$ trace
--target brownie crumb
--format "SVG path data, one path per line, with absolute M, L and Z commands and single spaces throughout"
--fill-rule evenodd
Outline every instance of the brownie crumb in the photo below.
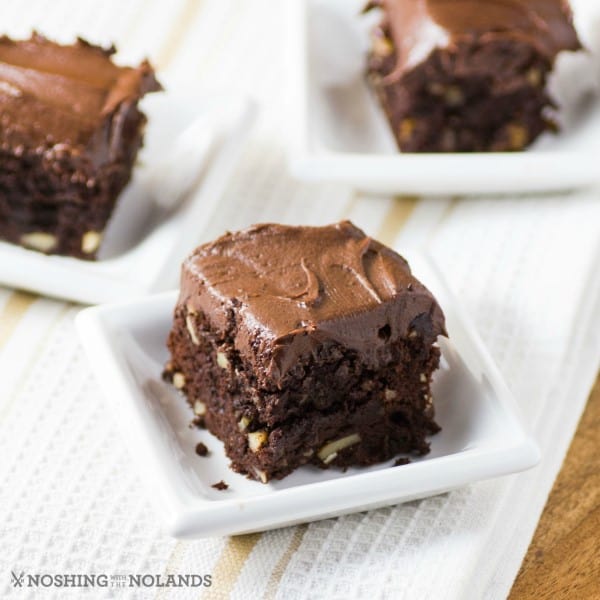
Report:
M 405 465 L 410 463 L 411 461 L 409 458 L 405 457 L 401 457 L 397 459 L 396 460 L 393 465 L 394 467 L 399 466 Z
M 206 428 L 204 416 L 196 416 L 190 423 L 190 428 L 194 428 L 195 427 L 199 428 L 204 429 Z
M 167 382 L 169 383 L 173 383 L 173 375 L 175 370 L 172 362 L 170 360 L 165 366 L 163 371 L 162 374 L 162 379 Z
M 212 485 L 213 488 L 222 491 L 226 490 L 230 487 L 222 480 Z
M 204 443 L 200 442 L 196 445 L 195 450 L 196 454 L 203 457 L 207 456 L 209 453 L 209 451 L 207 447 Z

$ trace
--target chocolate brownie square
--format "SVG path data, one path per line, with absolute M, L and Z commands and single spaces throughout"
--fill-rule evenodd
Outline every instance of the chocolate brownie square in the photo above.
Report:
M 432 374 L 438 365 L 440 353 L 435 343 L 438 336 L 445 334 L 443 313 L 433 296 L 411 273 L 407 261 L 348 222 L 322 227 L 295 227 L 268 223 L 226 235 L 195 250 L 183 264 L 180 294 L 168 343 L 171 357 L 164 374 L 184 395 L 208 429 L 223 441 L 233 469 L 261 482 L 282 478 L 301 465 L 310 463 L 322 468 L 373 464 L 403 453 L 426 454 L 429 449 L 427 437 L 437 431 L 430 387 Z
M 368 79 L 379 98 L 400 150 L 410 152 L 517 151 L 529 145 L 544 131 L 557 129 L 552 116 L 555 105 L 547 90 L 547 81 L 559 52 L 580 50 L 581 46 L 573 24 L 571 11 L 566 0 L 393 0 L 376 0 L 368 3 L 367 10 L 381 8 L 384 20 L 373 31 L 372 46 L 368 61 Z
M 145 116 L 138 110 L 138 102 L 145 93 L 161 89 L 147 61 L 135 68 L 118 66 L 110 59 L 115 49 L 102 49 L 80 39 L 72 45 L 59 45 L 35 33 L 29 40 L 14 41 L 6 37 L 0 38 L 0 238 L 45 253 L 60 254 L 87 259 L 95 259 L 107 223 L 120 193 L 129 180 L 138 150 L 142 144 Z

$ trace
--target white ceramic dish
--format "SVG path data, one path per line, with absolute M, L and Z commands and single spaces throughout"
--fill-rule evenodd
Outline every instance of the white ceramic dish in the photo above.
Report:
M 576 57 L 566 54 L 560 57 L 560 67 L 552 87 L 564 106 L 561 115 L 563 129 L 559 135 L 543 135 L 528 151 L 516 153 L 427 154 L 403 154 L 398 152 L 384 115 L 366 84 L 363 74 L 370 26 L 381 17 L 376 15 L 360 16 L 365 0 L 290 0 L 289 5 L 290 64 L 288 68 L 290 95 L 290 169 L 296 177 L 311 182 L 326 181 L 348 184 L 367 192 L 387 194 L 406 193 L 433 194 L 522 192 L 554 190 L 591 185 L 600 182 L 600 99 L 589 91 L 598 88 L 600 81 L 600 5 L 594 0 L 574 0 L 575 15 L 581 37 L 593 53 Z
M 77 326 L 87 354 L 129 448 L 171 535 L 186 538 L 247 533 L 389 505 L 435 494 L 476 481 L 526 469 L 538 463 L 540 451 L 521 426 L 514 400 L 470 323 L 428 262 L 413 256 L 411 262 L 418 277 L 425 281 L 445 309 L 450 340 L 440 340 L 444 359 L 434 381 L 434 400 L 442 432 L 432 437 L 431 453 L 405 466 L 390 468 L 392 462 L 368 468 L 351 468 L 345 473 L 305 466 L 281 481 L 263 485 L 230 471 L 221 443 L 207 432 L 188 427 L 193 415 L 181 395 L 161 380 L 161 372 L 168 355 L 165 346 L 177 293 L 170 292 L 127 303 L 87 308 L 78 315 Z M 194 453 L 197 442 L 204 441 L 212 454 L 202 459 Z M 217 491 L 210 486 L 223 479 L 230 487 L 225 491 Z
M 145 142 L 131 182 L 124 191 L 106 231 L 98 262 L 92 262 L 57 256 L 49 256 L 0 241 L 0 284 L 85 303 L 102 303 L 140 296 L 150 292 L 171 289 L 176 285 L 181 260 L 199 240 L 199 233 L 212 215 L 237 159 L 256 110 L 247 99 L 224 93 L 210 94 L 182 90 L 151 95 L 142 102 L 148 118 Z

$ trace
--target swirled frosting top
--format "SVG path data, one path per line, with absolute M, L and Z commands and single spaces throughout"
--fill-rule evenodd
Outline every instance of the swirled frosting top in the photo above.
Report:
M 482 41 L 490 41 L 498 38 L 520 40 L 532 45 L 551 62 L 561 50 L 579 50 L 581 46 L 574 26 L 568 0 L 376 0 L 369 3 L 367 8 L 380 7 L 385 11 L 385 23 L 389 28 L 397 51 L 398 69 L 410 68 L 424 59 L 434 47 L 444 47 L 474 35 L 483 36 Z
M 34 32 L 30 39 L 15 41 L 5 36 L 0 38 L 0 114 L 2 121 L 2 143 L 14 147 L 20 145 L 26 149 L 45 148 L 58 144 L 68 147 L 89 147 L 110 136 L 110 131 L 101 131 L 103 125 L 117 115 L 121 106 L 134 104 L 147 92 L 160 89 L 150 65 L 145 61 L 136 68 L 118 66 L 110 60 L 115 48 L 103 49 L 79 39 L 71 45 L 59 45 Z
M 271 379 L 282 377 L 301 355 L 314 351 L 319 345 L 330 341 L 359 352 L 366 362 L 376 364 L 383 346 L 414 331 L 429 345 L 445 331 L 443 313 L 430 292 L 413 276 L 407 263 L 399 254 L 367 236 L 349 221 L 323 227 L 310 227 L 261 224 L 239 232 L 227 234 L 213 242 L 200 247 L 184 262 L 180 302 L 190 309 L 204 313 L 214 328 L 235 339 L 236 348 L 247 357 L 267 368 Z

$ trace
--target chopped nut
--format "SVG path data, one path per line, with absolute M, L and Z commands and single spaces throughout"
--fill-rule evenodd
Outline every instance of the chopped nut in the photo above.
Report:
M 382 32 L 376 32 L 372 37 L 372 48 L 373 54 L 379 57 L 386 57 L 392 54 L 393 50 L 393 44 L 391 40 Z
M 244 416 L 242 416 L 242 417 L 238 423 L 238 429 L 243 432 L 245 430 L 246 430 L 251 421 L 248 417 Z
M 172 379 L 174 387 L 178 389 L 182 389 L 185 385 L 186 381 L 185 382 L 185 377 L 182 373 L 178 372 L 177 372 L 173 374 L 173 379 Z
M 217 358 L 217 362 L 218 366 L 224 369 L 228 369 L 230 365 L 229 361 L 226 355 L 222 352 L 217 352 L 216 356 Z
M 401 142 L 406 142 L 410 140 L 415 129 L 416 123 L 414 119 L 410 118 L 406 118 L 401 121 L 398 133 Z
M 191 315 L 197 315 L 197 312 L 191 303 L 188 303 L 186 306 L 187 313 Z
M 259 478 L 262 483 L 266 484 L 268 481 L 268 476 L 266 472 L 257 468 L 254 468 L 255 475 Z
M 464 94 L 458 86 L 451 85 L 446 88 L 444 94 L 444 98 L 446 105 L 451 107 L 455 107 L 459 106 L 463 104 L 465 100 Z
M 43 252 L 48 252 L 56 245 L 57 239 L 53 234 L 42 232 L 32 232 L 21 236 L 20 241 L 23 246 Z
M 318 457 L 325 463 L 331 462 L 335 457 L 331 458 L 331 455 L 337 455 L 338 452 L 350 446 L 360 442 L 361 438 L 359 434 L 355 433 L 325 444 L 318 452 Z
M 509 148 L 512 150 L 519 150 L 525 147 L 528 142 L 529 136 L 527 129 L 523 126 L 518 124 L 510 124 L 507 128 L 508 140 Z
M 307 457 L 311 457 L 314 453 L 314 451 L 313 449 L 309 449 L 303 453 L 303 456 L 309 458 Z
M 424 413 L 428 418 L 432 418 L 434 413 L 433 404 L 433 399 L 431 395 L 426 398 L 426 400 L 424 409 Z
M 396 398 L 397 396 L 397 392 L 391 389 L 385 389 L 384 394 L 386 400 L 392 400 Z
M 95 231 L 88 231 L 83 235 L 81 245 L 82 252 L 87 254 L 91 254 L 97 251 L 100 245 L 102 238 L 102 233 Z
M 268 436 L 266 431 L 262 430 L 257 431 L 248 433 L 248 443 L 249 447 L 252 452 L 256 452 L 262 448 L 266 444 Z
M 325 457 L 327 458 L 322 459 L 324 464 L 328 464 L 331 462 L 336 458 L 338 454 L 337 452 L 334 452 L 332 453 Z
M 199 416 L 202 416 L 206 414 L 206 406 L 204 402 L 197 400 L 194 404 L 194 413 Z
M 441 96 L 443 95 L 446 89 L 444 85 L 438 82 L 431 82 L 427 87 L 428 90 L 432 95 Z
M 191 313 L 186 316 L 186 325 L 192 341 L 195 345 L 201 345 L 195 329 L 194 319 Z
M 409 338 L 413 338 L 413 339 L 417 337 L 418 335 L 417 331 L 413 329 L 413 330 L 410 331 L 408 335 Z
M 420 382 L 425 383 L 427 383 L 428 379 L 425 373 L 421 373 L 420 376 Z
M 530 68 L 526 74 L 526 78 L 529 84 L 533 87 L 539 87 L 542 83 L 543 79 L 541 70 L 536 68 Z

